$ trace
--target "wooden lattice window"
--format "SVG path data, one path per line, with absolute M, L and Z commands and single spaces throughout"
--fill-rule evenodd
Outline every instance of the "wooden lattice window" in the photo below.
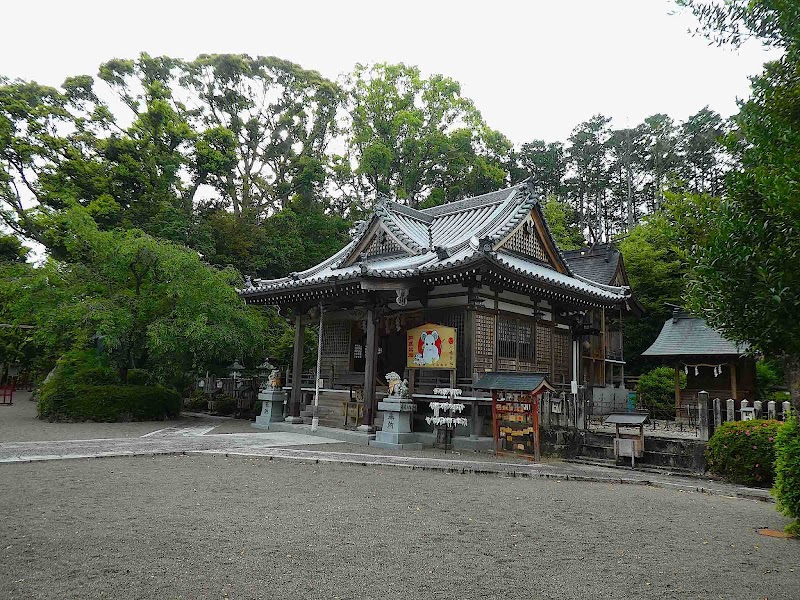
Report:
M 533 328 L 530 322 L 522 321 L 518 323 L 518 328 L 517 332 L 518 336 L 518 359 L 521 361 L 533 361 L 534 357 L 534 347 Z
M 474 344 L 476 357 L 478 357 L 484 365 L 488 361 L 490 367 L 494 355 L 495 339 L 495 319 L 494 315 L 482 313 L 475 313 L 475 337 Z
M 403 248 L 384 230 L 378 230 L 373 239 L 364 252 L 368 257 L 373 256 L 395 254 L 404 252 Z
M 570 369 L 570 336 L 568 332 L 560 329 L 555 329 L 553 338 L 555 366 L 556 373 L 563 376 L 563 382 L 568 377 Z
M 351 325 L 349 321 L 341 321 L 337 322 L 323 322 L 322 351 L 323 355 L 329 357 L 337 356 L 342 357 L 349 356 L 350 340 L 350 333 Z
M 498 322 L 497 343 L 497 352 L 498 358 L 506 358 L 517 359 L 517 323 L 515 319 L 510 319 L 501 317 Z
M 503 249 L 527 256 L 531 257 L 541 262 L 548 263 L 547 255 L 536 231 L 532 218 L 529 216 L 523 224 L 503 245 Z
M 537 367 L 541 370 L 545 370 L 549 373 L 551 361 L 551 349 L 552 327 L 541 324 L 537 324 L 536 331 L 536 357 Z

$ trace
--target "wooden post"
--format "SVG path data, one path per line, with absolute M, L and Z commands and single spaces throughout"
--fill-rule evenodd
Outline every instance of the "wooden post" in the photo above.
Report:
M 606 387 L 606 363 L 605 361 L 607 356 L 606 349 L 606 324 L 605 307 L 602 307 L 600 312 L 601 328 L 601 336 L 600 340 L 601 344 L 601 357 L 602 387 Z
M 358 429 L 369 431 L 374 430 L 375 403 L 375 381 L 377 365 L 377 344 L 375 308 L 368 308 L 366 318 L 365 368 L 364 397 L 364 410 L 362 424 Z
M 534 462 L 540 462 L 540 433 L 539 416 L 540 396 L 536 395 L 532 406 L 533 412 L 534 445 Z
M 733 399 L 738 399 L 737 389 L 736 372 L 736 366 L 735 362 L 730 362 L 730 369 L 731 391 Z
M 302 321 L 302 316 L 298 313 L 295 318 L 295 335 L 293 357 L 291 398 L 290 396 L 288 415 L 285 420 L 291 423 L 302 423 L 302 418 L 300 417 L 302 390 L 302 370 L 305 327 Z
M 497 418 L 497 394 L 496 390 L 492 390 L 492 421 L 493 435 L 495 443 L 495 455 L 497 455 L 499 451 L 499 446 L 500 442 L 499 435 L 499 430 Z

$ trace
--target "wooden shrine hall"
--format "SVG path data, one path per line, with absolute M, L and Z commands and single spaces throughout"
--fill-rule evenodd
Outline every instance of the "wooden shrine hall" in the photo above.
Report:
M 636 307 L 629 287 L 582 276 L 557 247 L 545 221 L 539 200 L 526 181 L 510 188 L 419 211 L 386 199 L 378 202 L 368 220 L 356 223 L 349 244 L 322 263 L 280 279 L 251 281 L 239 292 L 248 304 L 277 306 L 295 325 L 295 344 L 287 422 L 299 422 L 303 392 L 301 372 L 304 329 L 322 322 L 320 373 L 325 396 L 340 391 L 357 389 L 357 397 L 363 399 L 362 429 L 375 429 L 377 397 L 383 393 L 383 376 L 392 371 L 409 380 L 410 396 L 419 404 L 438 385 L 459 386 L 468 396 L 483 372 L 506 371 L 544 374 L 557 389 L 568 393 L 580 387 L 607 386 L 605 359 L 622 362 L 621 316 Z M 449 340 L 437 340 L 431 335 L 418 346 L 407 340 L 407 331 L 428 324 L 453 329 Z M 436 368 L 443 341 L 452 344 L 455 359 L 443 369 Z M 341 427 L 348 419 L 340 413 L 321 417 L 321 424 Z M 597 363 L 588 373 L 586 354 Z
M 698 392 L 707 391 L 711 398 L 732 399 L 739 401 L 743 399 L 756 400 L 756 373 L 755 358 L 748 354 L 748 346 L 736 344 L 708 325 L 704 319 L 695 317 L 680 309 L 674 308 L 672 317 L 665 322 L 655 342 L 642 353 L 643 357 L 659 359 L 674 367 L 675 375 L 675 403 L 677 416 L 687 414 L 683 407 L 696 405 Z M 686 374 L 686 385 L 682 390 L 680 384 L 680 370 Z

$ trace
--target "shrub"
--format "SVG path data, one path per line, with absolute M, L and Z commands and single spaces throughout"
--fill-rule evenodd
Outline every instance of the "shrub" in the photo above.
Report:
M 233 397 L 225 395 L 218 395 L 213 398 L 214 406 L 214 412 L 220 415 L 228 415 L 233 414 L 236 409 L 236 401 Z
M 75 420 L 113 421 L 124 420 L 150 420 L 176 416 L 180 410 L 180 396 L 176 391 L 158 386 L 130 385 L 120 385 L 116 372 L 105 364 L 94 352 L 70 351 L 61 358 L 42 386 L 38 400 L 38 411 L 40 418 Z
M 126 382 L 131 385 L 147 385 L 150 379 L 150 376 L 147 370 L 141 369 L 129 369 L 127 373 L 127 377 Z
M 45 379 L 38 394 L 37 409 L 40 417 L 49 417 L 60 412 L 62 407 L 73 394 L 75 385 L 112 385 L 120 383 L 117 372 L 108 366 L 103 357 L 98 357 L 95 351 L 73 350 L 64 354 L 57 362 L 55 367 Z
M 637 389 L 640 403 L 648 408 L 654 408 L 660 418 L 669 417 L 674 418 L 676 408 L 675 401 L 675 377 L 673 367 L 660 366 L 642 375 L 639 380 Z M 681 388 L 686 386 L 686 375 L 680 371 Z
M 195 390 L 189 397 L 184 399 L 184 407 L 193 411 L 205 411 L 208 407 L 208 396 L 200 390 Z
M 177 416 L 180 411 L 180 396 L 177 391 L 159 386 L 119 385 L 93 386 L 79 385 L 74 388 L 74 396 L 63 406 L 62 416 L 72 420 L 113 421 L 126 420 L 156 420 Z
M 726 422 L 715 431 L 708 443 L 706 453 L 709 470 L 713 473 L 719 475 L 732 482 L 752 486 L 767 487 L 771 486 L 775 476 L 774 466 L 775 456 L 775 442 L 780 422 L 773 420 L 752 420 L 748 421 Z
M 775 449 L 776 458 L 775 463 L 775 484 L 772 492 L 777 501 L 777 509 L 784 514 L 796 520 L 787 527 L 786 531 L 800 538 L 800 423 L 796 412 L 780 427 L 776 438 Z
M 756 362 L 756 383 L 758 399 L 764 401 L 774 400 L 776 398 L 770 397 L 775 393 L 775 388 L 780 386 L 783 383 L 784 377 L 781 367 L 776 361 L 764 359 Z

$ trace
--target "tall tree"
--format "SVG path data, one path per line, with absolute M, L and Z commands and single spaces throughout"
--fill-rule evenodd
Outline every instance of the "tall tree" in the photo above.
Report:
M 598 114 L 577 126 L 569 137 L 570 145 L 567 152 L 572 175 L 566 181 L 571 199 L 583 226 L 590 229 L 592 239 L 598 240 L 602 237 L 605 227 L 603 220 L 608 191 L 608 140 L 610 135 L 609 124 L 611 119 Z
M 543 140 L 535 140 L 523 144 L 514 157 L 515 162 L 511 175 L 514 182 L 530 177 L 539 193 L 544 196 L 561 195 L 563 191 L 563 182 L 567 167 L 564 146 L 561 142 L 547 143 Z
M 379 64 L 372 66 L 357 65 L 347 82 L 351 117 L 347 155 L 340 158 L 337 171 L 342 191 L 364 206 L 380 195 L 388 195 L 413 207 L 429 199 L 435 203 L 494 190 L 506 183 L 508 164 L 512 147 L 507 138 L 487 126 L 472 101 L 464 97 L 457 82 L 439 74 L 424 79 L 418 68 L 404 65 Z
M 800 255 L 800 87 L 800 4 L 778 0 L 733 0 L 724 3 L 686 2 L 699 18 L 703 30 L 717 42 L 737 45 L 750 36 L 783 50 L 782 58 L 766 64 L 763 73 L 751 79 L 752 97 L 744 103 L 735 119 L 737 134 L 729 146 L 740 166 L 729 175 L 727 196 L 708 239 L 698 250 L 697 263 L 692 273 L 689 298 L 695 310 L 733 339 L 747 341 L 766 353 L 786 356 L 785 372 L 795 406 L 800 407 L 800 270 L 797 266 Z
M 688 190 L 694 193 L 705 193 L 720 197 L 724 191 L 724 176 L 726 171 L 725 158 L 726 151 L 722 144 L 726 129 L 725 124 L 721 116 L 706 106 L 681 124 L 677 150 L 680 156 L 678 171 L 680 178 L 686 182 Z
M 200 56 L 195 60 L 181 65 L 182 73 L 181 82 L 191 90 L 197 107 L 192 113 L 198 127 L 222 130 L 232 135 L 236 158 L 219 176 L 209 181 L 229 203 L 235 215 L 259 219 L 287 206 L 295 197 L 308 206 L 323 193 L 326 174 L 328 145 L 337 131 L 336 116 L 343 99 L 342 91 L 337 84 L 321 76 L 318 72 L 304 69 L 297 64 L 275 57 L 251 57 L 247 55 L 213 54 Z

